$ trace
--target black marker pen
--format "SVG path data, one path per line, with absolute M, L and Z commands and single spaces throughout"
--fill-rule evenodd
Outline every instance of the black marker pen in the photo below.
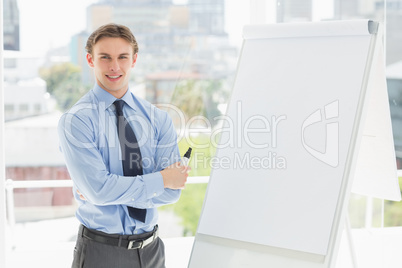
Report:
M 191 155 L 192 149 L 190 146 L 189 148 L 183 157 L 181 161 L 181 164 L 185 166 L 187 166 Z

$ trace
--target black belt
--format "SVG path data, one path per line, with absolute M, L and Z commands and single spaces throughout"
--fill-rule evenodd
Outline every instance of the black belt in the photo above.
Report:
M 153 231 L 148 233 L 152 236 L 147 238 L 131 239 L 129 237 L 131 236 L 126 236 L 127 238 L 123 238 L 123 236 L 113 237 L 96 233 L 87 228 L 83 226 L 82 236 L 95 241 L 105 244 L 122 247 L 128 249 L 141 249 L 152 243 L 158 236 L 158 226 L 156 225 Z

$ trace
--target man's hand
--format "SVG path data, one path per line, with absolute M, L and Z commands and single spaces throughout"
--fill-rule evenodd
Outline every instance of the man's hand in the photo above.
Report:
M 163 170 L 161 172 L 163 178 L 164 186 L 165 188 L 176 189 L 184 189 L 186 181 L 187 181 L 188 173 L 191 169 L 190 167 L 181 165 L 179 161 L 169 166 Z

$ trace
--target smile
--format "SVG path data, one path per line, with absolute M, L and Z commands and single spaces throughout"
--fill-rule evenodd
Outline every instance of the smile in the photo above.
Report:
M 112 75 L 105 75 L 109 78 L 112 79 L 116 79 L 122 76 L 123 75 L 110 76 Z

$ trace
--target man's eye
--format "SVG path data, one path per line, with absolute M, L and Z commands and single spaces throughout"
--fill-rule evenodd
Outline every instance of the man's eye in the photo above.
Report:
M 107 56 L 102 56 L 101 59 L 109 59 L 109 57 Z
M 126 59 L 128 57 L 124 56 L 120 56 L 120 59 Z

